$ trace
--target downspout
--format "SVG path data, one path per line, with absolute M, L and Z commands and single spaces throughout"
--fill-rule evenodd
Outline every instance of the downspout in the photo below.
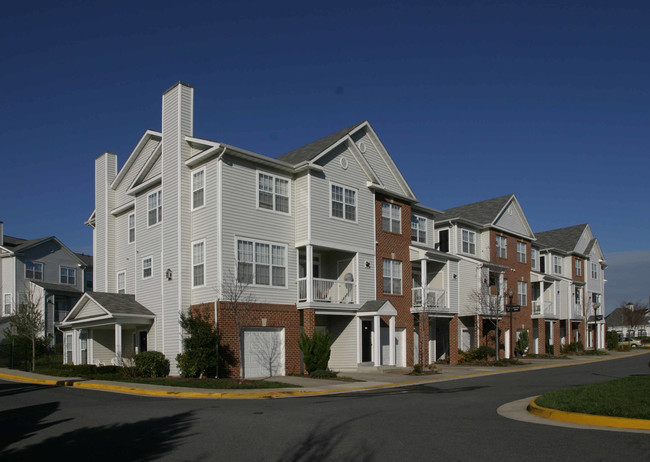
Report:
M 216 297 L 214 303 L 214 326 L 215 332 L 219 333 L 218 332 L 218 305 L 219 299 L 220 298 Z M 216 374 L 217 379 L 219 376 L 219 345 L 217 345 L 217 355 Z

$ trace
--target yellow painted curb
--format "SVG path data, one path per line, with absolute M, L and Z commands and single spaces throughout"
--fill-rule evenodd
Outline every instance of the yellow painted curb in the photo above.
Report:
M 59 386 L 70 386 L 75 382 L 72 380 L 60 380 L 44 379 L 27 377 L 0 373 L 0 378 L 6 378 L 10 380 L 37 384 Z
M 650 420 L 629 418 L 594 415 L 562 411 L 542 407 L 536 404 L 536 396 L 529 404 L 527 408 L 528 412 L 539 417 L 560 421 L 578 424 L 595 426 L 646 430 L 650 430 Z

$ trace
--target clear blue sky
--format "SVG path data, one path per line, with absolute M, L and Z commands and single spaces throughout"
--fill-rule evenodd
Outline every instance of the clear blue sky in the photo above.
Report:
M 639 281 L 631 286 L 626 276 L 607 282 L 607 306 L 609 310 L 622 298 L 647 300 L 650 290 L 650 226 L 648 174 L 650 170 L 650 7 L 647 2 L 608 1 L 512 2 L 507 1 L 443 2 L 296 2 L 29 2 L 7 2 L 0 18 L 2 54 L 0 216 L 8 235 L 30 238 L 54 234 L 75 251 L 92 251 L 92 231 L 82 224 L 93 210 L 93 163 L 105 151 L 116 152 L 122 164 L 146 129 L 160 130 L 161 94 L 180 79 L 195 86 L 195 136 L 221 141 L 269 156 L 281 154 L 357 122 L 369 120 L 423 204 L 442 209 L 515 192 L 535 232 L 589 222 L 609 260 L 618 262 L 612 276 L 632 266 Z

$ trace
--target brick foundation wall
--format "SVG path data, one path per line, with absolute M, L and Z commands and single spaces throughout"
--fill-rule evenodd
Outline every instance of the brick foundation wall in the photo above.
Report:
M 396 328 L 406 328 L 406 363 L 409 367 L 420 360 L 414 358 L 414 320 L 410 310 L 412 302 L 412 272 L 409 247 L 411 243 L 411 205 L 403 202 L 378 194 L 375 197 L 376 237 L 376 275 L 377 299 L 390 301 L 397 311 L 395 322 Z M 383 294 L 383 262 L 384 258 L 402 262 L 402 294 Z M 401 206 L 401 234 L 382 230 L 382 205 L 383 201 Z

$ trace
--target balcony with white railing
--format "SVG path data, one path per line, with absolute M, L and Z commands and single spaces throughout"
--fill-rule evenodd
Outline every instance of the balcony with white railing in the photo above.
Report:
M 537 301 L 532 301 L 532 315 L 538 317 L 555 317 L 555 311 L 553 306 L 553 302 L 547 300 L 543 302 Z
M 431 312 L 450 312 L 450 308 L 448 305 L 446 297 L 446 292 L 444 289 L 420 287 L 412 288 L 412 307 L 414 312 L 420 311 Z
M 575 301 L 572 305 L 571 316 L 572 319 L 582 319 L 584 318 L 582 306 L 580 303 L 575 303 Z
M 352 282 L 337 280 L 318 278 L 312 278 L 312 297 L 314 302 L 338 304 L 356 304 L 356 284 Z M 308 302 L 307 292 L 308 282 L 307 278 L 300 278 L 298 281 L 298 302 Z

